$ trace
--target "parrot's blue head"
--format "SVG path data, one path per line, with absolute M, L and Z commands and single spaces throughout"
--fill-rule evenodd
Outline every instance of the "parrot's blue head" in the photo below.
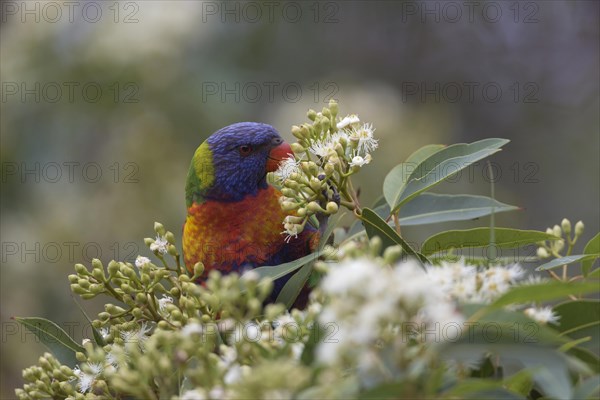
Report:
M 280 161 L 292 153 L 290 146 L 286 143 L 272 126 L 266 124 L 251 122 L 243 122 L 230 125 L 219 130 L 211 135 L 196 151 L 191 163 L 186 186 L 186 200 L 189 208 L 192 202 L 198 203 L 207 199 L 222 201 L 238 201 L 250 194 L 256 194 L 258 190 L 267 186 L 266 179 L 266 174 L 276 170 Z

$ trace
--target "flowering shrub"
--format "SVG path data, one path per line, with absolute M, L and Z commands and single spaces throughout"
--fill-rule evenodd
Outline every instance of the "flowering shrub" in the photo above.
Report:
M 373 127 L 354 115 L 338 118 L 338 105 L 334 102 L 320 112 L 308 111 L 311 123 L 291 128 L 298 141 L 271 181 L 282 188 L 281 208 L 297 212 L 283 221 L 285 237 L 290 241 L 310 223 L 318 227 L 343 207 L 351 210 L 357 221 L 344 229 L 330 218 L 317 252 L 287 264 L 253 269 L 242 276 L 211 271 L 203 285 L 196 283 L 205 270 L 200 262 L 190 272 L 182 265 L 174 234 L 155 222 L 155 238 L 144 239 L 153 257 L 139 256 L 134 263 L 93 260 L 90 268 L 78 263 L 69 279 L 72 291 L 83 299 L 108 298 L 103 311 L 90 321 L 94 335 L 78 344 L 53 322 L 40 318 L 16 318 L 48 345 L 50 352 L 40 357 L 38 364 L 23 371 L 24 387 L 15 390 L 19 398 L 125 399 L 352 398 L 590 398 L 598 394 L 598 301 L 582 297 L 598 291 L 599 268 L 593 268 L 600 251 L 600 237 L 597 233 L 577 256 L 572 253 L 585 228 L 579 221 L 572 232 L 568 219 L 544 232 L 494 227 L 493 214 L 517 208 L 483 196 L 433 194 L 426 191 L 457 171 L 444 168 L 451 162 L 462 167 L 496 152 L 506 141 L 497 138 L 450 146 L 431 145 L 418 150 L 391 171 L 384 181 L 383 196 L 372 208 L 363 206 L 350 178 L 369 163 L 378 144 Z M 491 215 L 490 227 L 435 233 L 418 248 L 403 237 L 400 226 L 470 219 Z M 525 270 L 516 260 L 493 253 L 529 244 L 538 245 L 539 271 L 548 271 L 548 280 Z M 275 279 L 293 272 L 275 303 L 267 303 Z M 290 308 L 304 285 L 312 287 L 307 306 L 302 310 Z M 484 257 L 461 250 L 491 248 Z M 582 272 L 569 271 L 569 264 L 580 263 Z

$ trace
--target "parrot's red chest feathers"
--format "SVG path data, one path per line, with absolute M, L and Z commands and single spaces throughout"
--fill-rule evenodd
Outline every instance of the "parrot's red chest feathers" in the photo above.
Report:
M 274 256 L 285 244 L 285 237 L 281 234 L 282 228 L 282 222 L 286 215 L 278 203 L 280 192 L 269 185 L 267 188 L 259 190 L 256 195 L 249 195 L 240 201 L 232 202 L 209 201 L 199 204 L 194 203 L 189 208 L 184 228 L 183 243 L 185 259 L 185 264 L 189 267 L 200 261 L 204 263 L 206 272 L 212 269 L 216 269 L 226 272 L 243 268 L 247 264 L 251 267 L 263 264 Z

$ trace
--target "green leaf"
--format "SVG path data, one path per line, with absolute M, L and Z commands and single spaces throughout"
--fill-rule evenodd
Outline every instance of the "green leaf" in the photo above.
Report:
M 507 292 L 502 295 L 487 307 L 486 311 L 497 309 L 513 304 L 520 304 L 536 302 L 541 302 L 561 299 L 570 295 L 580 295 L 598 292 L 599 287 L 597 282 L 575 282 L 552 281 L 544 283 L 517 286 L 513 287 Z
M 570 301 L 559 304 L 554 307 L 554 312 L 560 317 L 557 329 L 562 333 L 573 339 L 591 337 L 588 342 L 582 343 L 582 347 L 594 351 L 599 348 L 600 338 L 600 301 L 591 299 Z
M 385 177 L 383 187 L 384 198 L 390 206 L 394 204 L 394 200 L 399 197 L 409 181 L 410 176 L 423 161 L 446 147 L 444 145 L 432 144 L 420 148 L 414 152 L 403 162 L 394 167 Z M 373 208 L 379 205 L 377 201 Z
M 571 398 L 571 387 L 567 361 L 567 357 L 563 354 L 550 347 L 536 344 L 524 344 L 511 342 L 512 331 L 508 330 L 498 330 L 500 336 L 492 340 L 484 334 L 487 330 L 489 336 L 489 329 L 480 329 L 484 336 L 479 340 L 475 334 L 475 337 L 464 342 L 446 344 L 439 353 L 445 359 L 464 361 L 475 361 L 483 354 L 491 353 L 500 357 L 501 363 L 509 363 L 513 360 L 520 362 L 530 371 L 535 382 L 543 391 L 546 396 L 553 398 Z
M 572 255 L 559 258 L 553 260 L 544 264 L 543 264 L 536 268 L 536 271 L 541 271 L 548 270 L 559 267 L 563 265 L 566 265 L 581 261 L 599 258 L 600 254 L 584 254 L 582 255 Z
M 426 256 L 438 252 L 454 248 L 465 248 L 484 247 L 490 245 L 490 228 L 486 227 L 463 230 L 454 230 L 442 232 L 432 236 L 424 242 L 421 252 Z M 513 248 L 545 240 L 558 240 L 559 238 L 544 232 L 529 230 L 520 230 L 508 228 L 495 228 L 495 241 L 494 246 L 500 248 Z
M 443 222 L 469 220 L 486 216 L 491 214 L 493 209 L 494 213 L 518 210 L 518 207 L 502 203 L 486 196 L 464 195 L 448 195 L 429 193 L 424 193 L 416 197 L 401 208 L 399 221 L 401 226 L 422 225 Z
M 508 389 L 512 391 L 520 394 L 524 396 L 527 396 L 533 387 L 534 381 L 533 382 L 532 372 L 528 370 L 522 370 L 504 380 L 504 386 Z
M 587 243 L 584 249 L 584 254 L 596 254 L 600 253 L 600 233 L 598 233 Z M 591 260 L 583 260 L 581 264 L 582 266 L 582 272 L 584 276 L 588 276 L 588 275 L 595 260 L 589 259 Z
M 506 390 L 502 388 L 502 383 L 497 381 L 486 379 L 477 379 L 469 378 L 461 381 L 442 394 L 441 398 L 468 399 L 516 399 L 523 399 L 525 398 L 514 393 Z
M 384 249 L 390 246 L 396 245 L 400 245 L 407 254 L 413 256 L 421 263 L 429 263 L 429 260 L 421 254 L 417 252 L 391 227 L 380 217 L 372 210 L 365 208 L 362 211 L 361 218 L 365 226 L 368 237 L 371 238 L 378 235 L 382 240 Z
M 35 317 L 15 317 L 13 318 L 21 324 L 35 335 L 50 351 L 60 362 L 72 368 L 78 364 L 75 354 L 77 352 L 85 352 L 85 349 L 74 341 L 65 331 L 52 321 L 43 318 Z
M 434 153 L 416 165 L 400 165 L 392 169 L 384 181 L 384 194 L 393 214 L 404 204 L 422 192 L 430 188 L 475 162 L 499 151 L 501 147 L 510 141 L 504 139 L 489 138 L 469 144 L 462 143 L 449 146 Z M 414 168 L 410 174 L 407 168 Z
M 274 266 L 263 266 L 250 270 L 259 274 L 259 279 L 267 277 L 272 278 L 270 279 L 275 280 L 288 274 L 298 269 L 307 263 L 312 261 L 319 257 L 321 253 L 319 252 L 315 252 L 308 255 L 293 261 Z
M 92 325 L 92 321 L 87 314 L 84 309 L 74 296 L 71 296 L 74 302 L 86 319 L 90 325 L 92 329 L 92 333 L 95 341 L 97 345 L 101 346 L 105 346 L 107 344 L 106 343 L 103 338 L 98 329 L 97 329 Z
M 288 280 L 277 297 L 276 302 L 285 304 L 286 308 L 290 309 L 294 303 L 309 277 L 312 271 L 313 263 L 310 262 L 306 264 L 296 273 Z

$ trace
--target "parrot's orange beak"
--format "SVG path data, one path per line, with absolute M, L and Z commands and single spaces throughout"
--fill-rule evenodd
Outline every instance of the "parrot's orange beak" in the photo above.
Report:
M 292 154 L 293 154 L 292 150 L 290 146 L 287 142 L 283 142 L 272 149 L 269 154 L 266 167 L 266 172 L 272 172 L 276 171 L 279 167 L 280 162 L 287 158 Z

